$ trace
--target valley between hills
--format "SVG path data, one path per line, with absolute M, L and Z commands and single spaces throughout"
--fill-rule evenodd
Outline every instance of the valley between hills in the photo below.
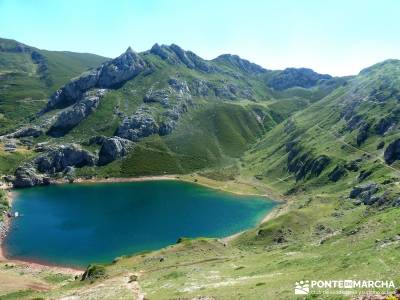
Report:
M 117 58 L 111 59 L 91 54 L 42 50 L 12 40 L 0 39 L 0 172 L 4 189 L 0 190 L 1 229 L 7 223 L 9 207 L 8 190 L 60 183 L 94 182 L 165 177 L 192 182 L 236 193 L 263 195 L 279 201 L 279 205 L 257 227 L 225 239 L 207 238 L 179 239 L 176 244 L 154 251 L 120 257 L 105 265 L 95 264 L 82 271 L 2 260 L 0 266 L 0 299 L 297 299 L 293 292 L 295 281 L 315 279 L 363 279 L 399 281 L 400 235 L 399 213 L 400 201 L 400 60 L 391 59 L 367 67 L 355 76 L 335 77 L 304 68 L 288 68 L 284 70 L 269 70 L 234 55 L 225 54 L 208 61 L 175 45 L 154 45 L 150 50 L 138 53 L 129 48 Z M 310 295 L 306 299 L 350 299 L 358 296 Z

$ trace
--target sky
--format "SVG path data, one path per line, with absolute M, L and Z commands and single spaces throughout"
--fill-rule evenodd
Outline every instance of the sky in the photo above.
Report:
M 165 44 L 175 43 L 187 50 L 191 50 L 205 59 L 211 59 L 225 53 L 236 54 L 269 69 L 283 69 L 287 67 L 309 67 L 318 72 L 339 76 L 357 74 L 361 69 L 388 58 L 400 58 L 400 0 L 394 0 L 213 0 L 0 0 L 0 37 L 14 39 L 37 48 L 51 50 L 62 50 L 93 53 L 109 57 L 116 57 L 130 46 L 138 52 L 150 49 L 154 43 Z

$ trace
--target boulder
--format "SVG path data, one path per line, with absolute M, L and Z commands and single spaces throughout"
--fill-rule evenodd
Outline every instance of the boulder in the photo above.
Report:
M 112 137 L 110 138 L 106 138 L 102 141 L 102 145 L 99 153 L 99 157 L 98 164 L 100 165 L 104 165 L 109 163 L 113 161 L 126 155 L 128 151 L 128 147 L 132 145 L 132 142 L 126 139 L 125 139 L 118 137 Z

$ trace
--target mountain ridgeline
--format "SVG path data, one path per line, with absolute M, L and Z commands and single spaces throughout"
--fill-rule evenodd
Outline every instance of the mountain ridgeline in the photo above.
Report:
M 290 299 L 293 295 L 293 283 L 304 278 L 331 278 L 332 274 L 340 278 L 392 278 L 398 281 L 399 240 L 398 212 L 400 205 L 400 61 L 392 59 L 368 67 L 355 76 L 335 77 L 304 68 L 288 68 L 284 70 L 269 70 L 235 55 L 225 54 L 211 60 L 206 60 L 175 45 L 154 45 L 150 50 L 138 53 L 129 48 L 117 58 L 109 59 L 90 54 L 44 51 L 9 40 L 0 40 L 0 169 L 4 180 L 16 187 L 26 187 L 49 184 L 55 181 L 72 182 L 77 178 L 98 179 L 172 174 L 185 179 L 240 192 L 268 195 L 288 201 L 280 205 L 271 219 L 237 236 L 227 243 L 212 239 L 179 239 L 178 244 L 155 252 L 117 259 L 111 266 L 90 266 L 87 273 L 98 267 L 101 271 L 102 287 L 96 285 L 96 293 L 111 284 L 106 280 L 132 276 L 132 270 L 143 270 L 136 278 L 152 299 L 166 299 L 204 297 L 232 299 L 232 286 L 213 282 L 215 277 L 235 285 L 235 292 L 249 299 Z M 81 283 L 65 284 L 73 289 L 88 287 L 85 275 Z M 69 294 L 70 290 L 57 289 L 48 292 L 52 297 Z M 174 266 L 174 270 L 158 265 L 166 262 Z M 44 292 L 27 296 L 50 296 Z M 131 296 L 131 287 L 126 293 Z
M 211 61 L 204 60 L 192 52 L 186 51 L 174 44 L 168 46 L 155 44 L 148 52 L 136 53 L 130 47 L 117 58 L 108 60 L 72 79 L 56 90 L 34 115 L 30 112 L 20 113 L 30 118 L 23 119 L 14 126 L 4 126 L 3 130 L 7 132 L 3 137 L 10 145 L 21 143 L 30 146 L 32 159 L 27 160 L 16 169 L 14 186 L 29 186 L 47 183 L 53 178 L 65 175 L 61 172 L 75 172 L 75 168 L 87 166 L 104 166 L 121 158 L 125 158 L 109 167 L 111 174 L 128 176 L 146 174 L 171 173 L 185 173 L 232 162 L 243 154 L 248 147 L 267 130 L 281 122 L 293 113 L 330 93 L 334 88 L 344 84 L 344 80 L 316 73 L 309 69 L 288 69 L 281 71 L 270 71 L 234 55 L 222 55 Z M 14 47 L 2 47 L 4 61 L 10 52 L 35 57 L 42 55 L 40 51 L 16 42 L 4 41 Z M 36 66 L 33 74 L 25 76 L 42 78 L 51 76 L 49 72 L 43 73 L 43 67 Z M 94 156 L 94 160 L 81 159 L 83 155 Z M 94 170 L 86 168 L 78 172 L 90 173 Z M 36 102 L 31 98 L 25 98 L 26 103 Z M 47 168 L 37 162 L 47 161 Z M 49 64 L 43 55 L 43 66 Z M 291 95 L 300 89 L 298 95 Z
M 174 44 L 169 46 L 156 44 L 148 51 L 137 53 L 129 48 L 117 58 L 106 60 L 96 67 L 88 69 L 53 92 L 38 111 L 12 128 L 4 127 L 8 132 L 2 138 L 12 151 L 20 145 L 27 147 L 23 157 L 12 158 L 21 163 L 6 166 L 16 174 L 7 174 L 17 188 L 50 183 L 53 179 L 100 176 L 128 176 L 190 173 L 196 171 L 226 168 L 234 171 L 233 177 L 245 172 L 261 181 L 278 172 L 288 186 L 286 193 L 292 193 L 325 181 L 334 185 L 350 174 L 354 174 L 360 183 L 388 168 L 393 171 L 400 154 L 397 128 L 399 120 L 397 103 L 400 99 L 399 84 L 396 77 L 399 61 L 389 60 L 364 70 L 354 77 L 334 77 L 304 68 L 290 68 L 280 71 L 268 70 L 235 55 L 224 54 L 212 60 L 204 60 L 191 51 L 186 51 Z M 4 75 L 27 66 L 18 64 L 19 56 L 29 57 L 35 66 L 35 76 L 50 88 L 53 82 L 50 64 L 43 51 L 15 42 L 4 40 L 1 46 Z M 397 200 L 386 191 L 373 201 L 389 202 Z M 353 160 L 348 161 L 350 148 L 355 152 Z M 33 98 L 26 98 L 26 102 L 34 102 Z M 326 136 L 324 144 L 317 142 Z M 15 60 L 9 63 L 9 54 Z M 2 113 L 7 119 L 7 110 Z

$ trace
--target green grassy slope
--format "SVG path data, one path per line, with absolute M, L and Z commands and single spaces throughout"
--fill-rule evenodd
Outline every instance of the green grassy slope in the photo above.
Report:
M 212 62 L 225 71 L 208 74 L 178 65 L 170 64 L 147 52 L 142 54 L 154 67 L 151 73 L 141 74 L 118 88 L 108 92 L 96 111 L 63 137 L 57 138 L 42 137 L 33 139 L 33 143 L 48 141 L 55 143 L 76 142 L 93 151 L 98 151 L 98 147 L 84 142 L 97 135 L 112 136 L 123 117 L 114 113 L 116 107 L 125 115 L 131 115 L 143 102 L 143 97 L 150 88 L 167 88 L 169 78 L 178 76 L 190 83 L 197 79 L 204 79 L 216 85 L 237 84 L 240 89 L 252 88 L 254 98 L 222 99 L 213 94 L 201 97 L 193 96 L 193 104 L 181 118 L 175 130 L 167 136 L 152 135 L 140 140 L 128 155 L 105 166 L 76 169 L 77 176 L 118 177 L 171 174 L 193 174 L 182 178 L 207 183 L 215 179 L 213 186 L 241 191 L 242 186 L 251 186 L 246 191 L 273 195 L 285 201 L 268 221 L 229 240 L 198 239 L 188 240 L 158 251 L 120 258 L 110 265 L 91 268 L 97 275 L 85 281 L 66 279 L 50 291 L 38 292 L 26 291 L 22 294 L 8 294 L 4 299 L 58 298 L 76 295 L 86 298 L 89 294 L 95 299 L 121 298 L 126 299 L 138 298 L 144 294 L 150 299 L 191 299 L 195 297 L 211 297 L 218 299 L 294 299 L 293 286 L 296 281 L 315 279 L 343 279 L 400 280 L 399 265 L 400 230 L 398 205 L 400 162 L 396 161 L 390 165 L 384 161 L 383 154 L 388 145 L 399 137 L 400 61 L 389 60 L 366 69 L 354 77 L 333 79 L 330 86 L 323 84 L 310 88 L 295 87 L 279 91 L 269 88 L 266 84 L 276 72 L 247 73 L 221 59 Z M 353 187 L 371 183 L 379 185 L 377 195 L 381 200 L 370 205 L 348 198 Z M 12 171 L 15 164 L 31 157 L 32 151 L 24 149 L 0 160 L 4 172 Z M 162 118 L 165 110 L 160 103 L 151 103 L 147 105 L 157 118 Z M 306 299 L 349 299 L 344 296 L 314 295 Z
M 96 67 L 106 60 L 106 58 L 91 54 L 40 50 L 20 43 L 12 40 L 0 39 L 0 134 L 4 133 L 15 127 L 19 124 L 28 121 L 27 117 L 32 116 L 40 110 L 46 103 L 48 98 L 54 91 L 74 77 L 79 75 L 86 70 L 91 68 Z
M 170 299 L 206 296 L 221 299 L 294 299 L 293 286 L 296 281 L 315 279 L 378 279 L 398 281 L 399 237 L 398 207 L 391 206 L 390 195 L 399 195 L 397 162 L 389 166 L 383 160 L 383 149 L 376 149 L 381 140 L 387 144 L 398 136 L 397 127 L 384 135 L 377 134 L 373 129 L 379 120 L 392 112 L 398 105 L 396 94 L 392 92 L 383 100 L 372 99 L 384 81 L 394 90 L 398 85 L 398 61 L 390 61 L 362 73 L 347 85 L 338 89 L 323 99 L 298 112 L 268 131 L 247 150 L 241 159 L 235 180 L 251 179 L 261 191 L 272 191 L 287 200 L 274 218 L 252 230 L 243 233 L 226 244 L 213 240 L 186 241 L 159 251 L 118 260 L 115 264 L 106 267 L 107 278 L 94 281 L 106 285 L 113 278 L 129 278 L 129 274 L 136 273 L 141 290 L 151 299 Z M 354 186 L 369 182 L 380 184 L 388 196 L 388 203 L 369 205 L 356 203 L 347 196 Z M 344 115 L 350 108 L 352 117 L 359 115 L 367 122 L 371 123 L 371 128 L 362 144 L 356 143 L 360 128 L 349 129 L 350 119 L 345 119 Z M 288 164 L 299 156 L 303 162 L 324 156 L 330 160 L 319 174 L 300 166 L 289 170 Z M 357 170 L 347 170 L 344 176 L 335 181 L 328 176 L 336 166 L 348 164 L 357 161 Z M 309 296 L 309 299 L 348 299 L 348 296 Z M 299 151 L 289 157 L 287 145 L 294 142 Z M 84 281 L 78 286 L 70 287 L 77 293 L 87 285 Z M 58 290 L 54 295 L 70 295 L 72 291 Z M 373 171 L 367 178 L 359 177 L 364 170 Z M 160 263 L 159 257 L 165 258 Z

